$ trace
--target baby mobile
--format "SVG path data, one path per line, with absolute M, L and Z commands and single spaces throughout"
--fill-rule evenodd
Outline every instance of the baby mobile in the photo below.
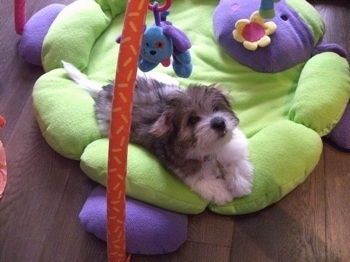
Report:
M 191 57 L 189 50 L 191 47 L 191 43 L 186 34 L 179 29 L 173 26 L 172 22 L 165 20 L 169 14 L 168 8 L 171 6 L 171 1 L 167 1 L 165 5 L 160 7 L 157 1 L 152 4 L 149 4 L 148 8 L 153 12 L 155 22 L 154 25 L 144 27 L 138 65 L 139 69 L 144 72 L 148 72 L 152 70 L 160 64 L 166 67 L 170 66 L 171 62 L 171 58 L 173 58 L 172 67 L 177 76 L 185 78 L 189 77 L 192 71 Z M 120 43 L 122 35 L 117 38 L 117 42 Z

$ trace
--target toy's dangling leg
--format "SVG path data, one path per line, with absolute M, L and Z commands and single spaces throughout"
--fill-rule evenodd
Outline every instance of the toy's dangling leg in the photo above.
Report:
M 264 18 L 265 19 L 269 19 L 274 17 L 275 15 L 274 4 L 280 1 L 281 0 L 261 0 L 261 3 L 259 11 L 260 16 Z
M 193 67 L 192 63 L 191 62 L 191 56 L 189 50 L 187 50 L 184 52 L 179 52 L 174 46 L 173 55 L 173 62 L 172 64 L 174 72 L 180 77 L 184 78 L 188 78 L 191 74 Z

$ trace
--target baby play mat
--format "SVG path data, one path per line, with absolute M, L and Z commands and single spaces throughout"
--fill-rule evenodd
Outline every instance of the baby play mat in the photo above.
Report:
M 207 202 L 164 169 L 155 157 L 139 146 L 129 144 L 126 184 L 128 196 L 168 210 L 189 214 L 200 213 L 206 208 L 218 213 L 227 215 L 248 213 L 260 210 L 279 200 L 304 181 L 317 164 L 322 150 L 321 137 L 329 133 L 342 116 L 348 102 L 350 89 L 349 70 L 344 51 L 340 47 L 323 43 L 324 25 L 316 10 L 304 0 L 283 0 L 275 4 L 275 17 L 266 21 L 260 17 L 256 18 L 253 14 L 259 7 L 260 0 L 245 1 L 241 0 L 174 0 L 168 19 L 187 34 L 192 44 L 190 51 L 194 70 L 189 78 L 178 78 L 184 88 L 190 83 L 222 83 L 233 97 L 233 107 L 240 120 L 240 126 L 249 139 L 250 158 L 254 166 L 254 181 L 252 193 L 221 207 Z M 121 33 L 126 1 L 100 0 L 81 0 L 61 8 L 48 30 L 43 42 L 41 60 L 46 73 L 36 82 L 33 93 L 35 114 L 42 133 L 49 145 L 63 156 L 80 161 L 82 170 L 93 180 L 105 186 L 108 151 L 108 139 L 101 137 L 94 114 L 94 101 L 88 93 L 76 87 L 75 83 L 68 78 L 61 64 L 61 60 L 72 63 L 86 74 L 89 78 L 104 84 L 114 79 L 118 51 L 117 36 Z M 265 28 L 263 41 L 248 37 L 243 27 L 250 23 L 249 17 Z M 171 67 L 163 67 L 159 65 L 155 70 L 177 77 Z M 150 14 L 147 24 L 153 24 L 153 18 Z

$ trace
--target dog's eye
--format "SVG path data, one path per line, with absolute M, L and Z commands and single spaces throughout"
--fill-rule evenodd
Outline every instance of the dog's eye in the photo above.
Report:
M 198 116 L 192 115 L 194 116 L 191 116 L 188 120 L 188 124 L 190 125 L 194 125 L 200 121 L 200 117 Z
M 215 112 L 219 111 L 219 106 L 215 105 L 213 107 L 213 112 Z
M 164 43 L 161 41 L 159 41 L 155 43 L 155 47 L 158 48 L 163 48 L 164 47 Z

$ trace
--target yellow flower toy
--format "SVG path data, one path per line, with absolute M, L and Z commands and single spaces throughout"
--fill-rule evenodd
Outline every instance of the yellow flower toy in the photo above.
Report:
M 275 32 L 277 28 L 277 26 L 273 21 L 265 22 L 265 19 L 260 16 L 258 10 L 251 15 L 250 19 L 241 19 L 237 21 L 235 25 L 235 29 L 233 32 L 233 36 L 235 40 L 242 43 L 245 48 L 252 51 L 256 50 L 259 46 L 264 47 L 270 44 L 271 40 L 269 36 Z

